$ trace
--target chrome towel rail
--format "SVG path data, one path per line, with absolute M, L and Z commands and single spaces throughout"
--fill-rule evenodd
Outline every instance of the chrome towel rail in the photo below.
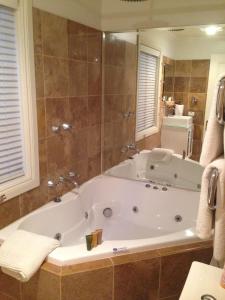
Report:
M 219 84 L 217 96 L 216 111 L 216 115 L 218 122 L 222 125 L 224 125 L 225 123 L 225 77 L 224 77 L 220 80 Z
M 217 182 L 219 174 L 219 172 L 217 168 L 215 167 L 213 168 L 212 168 L 209 174 L 209 178 L 208 193 L 208 208 L 211 210 L 215 210 L 216 208 L 216 198 L 217 186 Z

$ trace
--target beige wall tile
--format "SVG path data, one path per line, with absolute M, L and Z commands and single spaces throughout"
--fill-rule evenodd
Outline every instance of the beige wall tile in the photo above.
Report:
M 69 58 L 78 60 L 87 61 L 88 49 L 88 37 L 86 33 L 86 35 L 82 35 L 72 34 L 69 33 L 68 41 L 69 45 Z
M 102 34 L 101 32 L 97 32 L 99 33 L 88 34 L 88 40 L 87 38 L 88 46 L 88 62 L 101 63 L 102 57 L 101 58 L 102 50 Z
M 175 77 L 190 77 L 191 73 L 191 67 L 192 65 L 191 60 L 176 60 L 175 63 Z
M 205 249 L 197 250 L 193 250 L 189 252 L 171 255 L 166 256 L 162 258 L 160 281 L 160 298 L 172 296 L 179 294 L 182 290 L 184 284 L 190 268 L 193 261 L 197 261 L 202 262 L 207 264 L 210 262 L 212 255 L 212 248 L 207 248 Z
M 44 69 L 43 60 L 43 56 L 39 54 L 37 55 L 36 53 L 35 58 L 35 72 L 36 90 L 36 97 L 39 98 L 43 98 L 44 96 L 44 75 L 43 71 Z
M 31 280 L 26 283 L 23 283 L 21 288 L 22 294 L 22 299 L 20 300 L 61 300 L 60 295 L 60 280 L 61 280 L 60 276 L 58 276 L 54 274 L 41 269 L 35 276 L 31 278 Z
M 67 276 L 62 277 L 62 300 L 70 300 L 74 299 L 85 300 L 89 299 L 90 300 L 112 300 L 113 290 L 113 272 L 112 267 L 106 267 L 108 268 L 103 268 L 91 271 L 77 273 L 73 275 Z
M 117 300 L 125 299 L 134 300 L 144 300 L 148 299 L 157 300 L 158 298 L 159 284 L 160 262 L 159 258 L 152 258 L 154 259 L 138 261 L 114 266 L 114 299 Z
M 88 27 L 82 24 L 69 20 L 68 21 L 68 34 L 83 35 L 88 33 Z
M 174 88 L 174 92 L 188 92 L 189 86 L 189 77 L 175 77 Z
M 209 76 L 209 72 L 210 60 L 192 60 L 192 64 L 191 77 L 207 77 Z
M 48 192 L 47 181 L 44 177 L 44 179 L 41 179 L 40 186 L 21 195 L 20 198 L 20 204 L 21 216 L 23 216 L 40 207 L 48 202 Z
M 17 197 L 7 201 L 0 205 L 0 229 L 8 225 L 13 222 L 20 217 L 20 216 L 19 197 Z
M 38 138 L 41 139 L 45 138 L 46 136 L 46 116 L 45 103 L 45 99 L 38 99 L 37 102 L 37 113 L 38 131 Z
M 188 98 L 189 98 L 188 101 L 189 109 L 192 111 L 200 111 L 205 112 L 206 100 L 207 94 L 205 93 L 189 93 Z M 193 97 L 197 101 L 196 104 L 193 100 Z
M 88 71 L 87 64 L 86 62 L 71 60 L 69 62 L 69 96 L 72 97 L 84 96 L 88 95 Z
M 206 93 L 207 91 L 207 89 L 208 79 L 203 77 L 192 77 L 190 81 L 190 92 L 193 93 Z
M 68 56 L 68 43 L 67 24 L 67 20 L 61 17 L 45 12 L 41 11 L 42 23 L 42 27 L 43 49 L 43 53 L 46 55 L 61 57 L 67 58 Z
M 82 97 L 70 97 L 69 100 L 70 122 L 74 128 L 75 133 L 76 131 L 87 127 L 89 123 L 88 108 L 88 97 L 86 96 Z
M 20 300 L 20 282 L 13 278 L 5 274 L 0 271 L 0 299 L 3 300 L 3 299 L 8 300 Z
M 88 63 L 88 95 L 100 95 L 101 93 L 101 66 L 100 64 L 92 63 Z
M 52 126 L 60 126 L 64 123 L 70 123 L 69 98 L 46 98 L 46 117 L 47 135 L 48 137 L 57 135 L 52 130 Z
M 88 125 L 91 126 L 99 124 L 101 124 L 101 111 L 102 113 L 101 106 L 101 97 L 99 96 L 89 96 L 88 99 Z
M 68 64 L 68 60 L 60 59 L 53 57 L 44 56 L 44 81 L 45 93 L 45 97 L 65 97 L 69 95 L 69 81 Z

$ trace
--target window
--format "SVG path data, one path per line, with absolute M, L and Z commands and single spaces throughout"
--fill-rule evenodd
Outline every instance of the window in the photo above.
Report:
M 160 54 L 160 52 L 145 46 L 141 45 L 139 50 L 138 73 L 138 81 L 137 88 L 138 86 L 137 97 L 136 122 L 136 141 L 148 136 L 159 131 L 158 124 L 158 91 Z
M 37 135 L 36 106 L 35 101 L 34 66 L 32 35 L 32 1 L 28 0 L 0 0 L 0 196 L 9 199 L 18 195 L 39 185 L 38 158 Z

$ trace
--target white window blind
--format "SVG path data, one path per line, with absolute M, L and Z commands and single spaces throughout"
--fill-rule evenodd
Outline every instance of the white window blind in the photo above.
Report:
M 16 21 L 15 14 L 13 9 L 0 6 L 0 184 L 7 181 L 24 175 L 24 164 L 23 145 L 21 129 L 21 119 L 20 98 L 18 76 L 18 60 L 17 55 L 16 32 Z
M 137 104 L 136 121 L 136 135 L 140 135 L 142 133 L 147 133 L 148 130 L 156 125 L 157 117 L 157 100 L 158 72 L 159 52 L 154 50 L 150 52 L 151 48 L 144 47 L 140 49 L 139 56 L 138 82 Z

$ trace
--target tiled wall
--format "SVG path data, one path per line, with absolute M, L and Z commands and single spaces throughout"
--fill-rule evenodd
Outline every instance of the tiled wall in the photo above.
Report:
M 164 95 L 169 96 L 173 96 L 176 103 L 184 104 L 185 108 L 183 113 L 187 115 L 189 110 L 195 112 L 194 120 L 194 133 L 193 154 L 192 159 L 199 160 L 200 155 L 201 151 L 203 131 L 205 109 L 207 93 L 209 70 L 210 60 L 168 60 L 165 69 Z M 197 101 L 196 105 L 192 103 L 192 97 L 196 98 Z
M 136 96 L 137 74 L 137 43 L 132 43 L 124 39 L 122 35 L 117 34 L 117 36 L 111 33 L 107 33 L 105 37 L 104 48 L 104 108 L 104 133 L 103 168 L 105 170 L 115 165 L 124 160 L 131 155 L 135 153 L 131 151 L 123 153 L 120 151 L 124 146 L 131 143 L 135 143 L 135 130 L 136 120 L 135 116 L 136 112 Z M 145 149 L 151 149 L 160 145 L 160 132 L 137 142 L 137 146 L 140 150 Z M 124 117 L 124 113 L 130 112 L 134 113 L 128 118 Z M 133 41 L 137 37 L 135 32 L 134 35 Z
M 5 203 L 0 206 L 0 229 L 21 216 L 26 214 L 49 201 L 54 196 L 47 186 L 47 178 L 56 179 L 60 174 L 65 175 L 69 170 L 78 172 L 81 177 L 77 180 L 81 183 L 100 173 L 101 129 L 101 63 L 102 51 L 101 32 L 74 22 L 39 10 L 34 8 L 33 12 L 34 20 L 34 36 L 36 83 L 38 122 L 39 150 L 41 186 Z M 51 129 L 52 125 L 58 125 L 64 122 L 70 123 L 74 127 L 71 131 L 54 134 Z M 56 193 L 62 193 L 73 187 L 69 185 L 60 189 Z
M 191 265 L 193 261 L 197 261 L 209 264 L 212 256 L 212 248 L 210 242 L 201 242 L 185 245 L 175 246 L 154 250 L 150 250 L 122 255 L 115 255 L 110 258 L 68 266 L 62 268 L 45 263 L 38 272 L 29 282 L 22 284 L 18 281 L 4 274 L 0 270 L 0 300 L 101 300 L 178 300 Z

